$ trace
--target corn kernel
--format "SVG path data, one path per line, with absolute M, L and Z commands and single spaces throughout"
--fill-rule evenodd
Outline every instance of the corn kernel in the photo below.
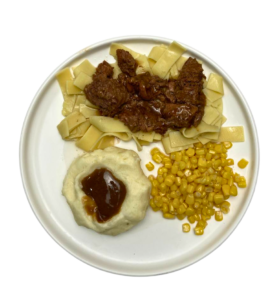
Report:
M 161 198 L 159 199 L 154 199 L 154 202 L 157 207 L 161 208 L 163 206 L 163 202 L 162 202 Z
M 196 220 L 195 219 L 194 215 L 190 216 L 186 219 L 188 219 L 189 223 L 194 224 Z
M 156 179 L 152 181 L 152 186 L 154 187 L 158 187 L 159 185 L 159 183 Z
M 157 196 L 158 194 L 158 189 L 154 187 L 153 186 L 151 193 L 152 196 Z
M 163 217 L 167 219 L 175 219 L 175 215 L 168 213 L 163 213 Z
M 198 163 L 198 159 L 194 156 L 190 158 L 190 161 L 192 165 L 197 165 Z M 191 167 L 192 169 L 192 166 Z
M 207 153 L 205 157 L 207 161 L 211 160 L 212 158 L 212 154 L 211 153 Z
M 187 156 L 189 157 L 193 157 L 195 154 L 195 150 L 193 148 L 189 148 L 186 152 Z
M 188 233 L 190 230 L 191 229 L 190 224 L 186 223 L 185 222 L 182 226 L 182 228 L 183 232 Z
M 176 152 L 175 159 L 177 161 L 181 161 L 182 157 L 182 156 L 181 152 Z
M 232 185 L 230 188 L 230 195 L 233 196 L 237 196 L 238 193 L 237 188 L 235 185 Z
M 156 162 L 157 163 L 161 163 L 162 161 L 162 160 L 161 156 L 157 153 L 156 153 L 152 156 L 152 160 Z
M 153 197 L 150 201 L 150 206 L 153 208 L 157 207 L 156 206 L 154 202 L 154 201 Z
M 173 180 L 172 179 L 167 177 L 164 182 L 167 186 L 169 186 L 173 185 Z
M 149 172 L 150 171 L 154 170 L 154 165 L 150 162 L 145 165 Z
M 232 176 L 231 176 L 228 181 L 228 185 L 231 186 L 233 185 L 234 181 Z
M 184 173 L 186 177 L 188 177 L 192 175 L 192 171 L 190 169 L 186 169 Z
M 249 162 L 247 160 L 243 159 L 241 159 L 238 163 L 238 167 L 242 169 L 243 169 L 247 166 Z
M 232 174 L 231 176 L 231 172 L 224 172 L 223 174 L 223 178 L 227 179 L 231 178 Z
M 235 173 L 234 176 L 234 180 L 237 184 L 240 180 L 240 176 L 241 177 L 238 173 Z
M 186 214 L 188 217 L 195 214 L 195 210 L 193 208 L 189 207 L 186 209 Z
M 196 155 L 200 156 L 201 155 L 205 155 L 206 154 L 205 149 L 206 148 L 198 148 L 200 149 L 196 149 Z
M 225 153 L 221 153 L 221 158 L 222 158 L 226 159 L 228 155 Z M 224 147 L 223 149 L 225 149 Z
M 167 173 L 168 171 L 168 170 L 165 166 L 161 168 L 163 172 L 163 173 Z
M 227 149 L 228 149 L 232 148 L 233 144 L 230 142 L 223 142 L 224 147 Z
M 207 215 L 201 215 L 201 219 L 204 221 L 208 221 L 207 220 L 211 219 L 211 216 Z
M 182 185 L 181 184 L 181 178 L 180 177 L 176 177 L 175 180 L 175 184 L 178 186 Z
M 172 206 L 176 209 L 180 206 L 180 203 L 178 198 L 174 198 L 172 202 Z
M 200 227 L 206 228 L 206 227 L 208 223 L 204 220 L 200 219 L 202 220 L 200 220 L 197 222 L 197 226 Z
M 185 175 L 184 172 L 180 171 L 178 171 L 177 174 L 179 177 L 183 177 Z
M 161 192 L 166 192 L 167 190 L 167 185 L 165 183 L 161 183 L 158 188 Z
M 152 156 L 157 153 L 158 153 L 161 151 L 157 148 L 153 148 L 150 152 Z
M 215 214 L 215 220 L 218 221 L 222 221 L 223 219 L 223 213 L 220 211 L 216 211 Z
M 195 189 L 194 185 L 191 184 L 187 185 L 187 187 L 186 192 L 190 194 L 193 194 L 195 190 Z
M 176 175 L 179 169 L 178 170 L 178 166 L 174 165 L 173 167 L 172 165 L 171 172 L 172 174 Z
M 204 228 L 202 227 L 197 226 L 199 227 L 195 227 L 194 231 L 196 235 L 203 235 L 204 233 Z
M 212 193 L 209 193 L 208 197 L 208 201 L 212 201 L 211 202 L 215 199 L 214 198 L 215 193 L 214 192 L 210 192 Z
M 200 157 L 198 160 L 198 166 L 201 167 L 206 168 L 207 165 L 206 158 Z
M 155 178 L 153 175 L 149 175 L 148 178 L 151 183 Z
M 176 191 L 178 188 L 176 184 L 173 184 L 170 188 L 171 191 Z
M 187 177 L 187 181 L 190 183 L 194 181 L 197 177 L 196 175 L 192 175 Z
M 176 212 L 174 207 L 172 203 L 170 204 L 169 205 L 169 211 L 171 214 L 175 214 Z
M 212 216 L 214 215 L 215 211 L 213 208 L 208 208 L 207 211 L 207 215 Z
M 160 210 L 160 208 L 156 207 L 152 207 L 152 210 L 156 212 Z
M 202 176 L 202 175 L 199 169 L 197 169 L 193 171 L 193 175 L 194 175 L 198 178 Z
M 173 199 L 176 198 L 176 194 L 175 191 L 173 191 L 170 193 L 170 197 Z
M 238 187 L 242 188 L 246 188 L 247 185 L 246 182 L 242 182 L 244 181 L 238 183 Z
M 162 205 L 162 212 L 164 213 L 168 213 L 169 211 L 169 209 L 168 204 L 164 203 Z
M 162 175 L 158 175 L 156 179 L 156 181 L 160 184 L 164 182 L 164 179 Z
M 214 146 L 216 147 L 214 149 L 216 153 L 222 153 L 223 148 L 222 144 L 218 144 Z
M 161 196 L 161 201 L 164 203 L 168 204 L 169 202 L 168 198 L 164 196 Z
M 227 159 L 227 165 L 229 166 L 234 165 L 234 160 L 232 159 Z
M 224 198 L 222 194 L 215 194 L 214 196 L 214 200 L 215 204 L 221 204 L 224 200 Z
M 186 215 L 184 214 L 178 214 L 176 217 L 180 220 L 182 220 L 186 218 Z
M 222 191 L 224 196 L 229 196 L 230 194 L 230 186 L 226 184 L 227 185 L 222 185 Z
M 220 183 L 215 183 L 214 185 L 214 189 L 217 191 L 220 191 L 222 187 Z
M 186 203 L 189 204 L 194 204 L 194 195 L 192 194 L 188 194 L 186 198 Z
M 228 201 L 224 201 L 221 205 L 221 209 L 220 207 L 221 212 L 225 214 L 229 213 L 230 209 L 230 203 Z
M 212 163 L 212 167 L 215 169 L 219 168 L 221 165 L 221 160 L 218 159 L 216 160 Z
M 186 211 L 186 209 L 184 205 L 180 205 L 177 209 L 177 214 L 184 214 Z
M 175 153 L 171 153 L 170 156 L 171 160 L 175 160 Z
M 184 194 L 187 192 L 187 182 L 183 181 L 180 186 L 180 191 L 183 195 Z
M 171 162 L 167 162 L 164 164 L 165 168 L 170 169 L 172 168 L 172 163 Z

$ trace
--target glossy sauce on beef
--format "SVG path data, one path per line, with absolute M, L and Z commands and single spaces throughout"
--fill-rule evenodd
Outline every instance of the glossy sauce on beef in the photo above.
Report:
M 204 109 L 206 102 L 206 98 L 202 91 L 204 76 L 202 66 L 197 60 L 190 57 L 185 63 L 181 70 L 177 80 L 166 80 L 152 75 L 148 72 L 142 74 L 136 75 L 137 62 L 128 51 L 117 49 L 117 56 L 118 64 L 122 72 L 117 79 L 113 79 L 113 68 L 105 61 L 98 66 L 96 72 L 93 76 L 93 82 L 85 87 L 85 95 L 90 102 L 98 106 L 100 111 L 103 116 L 116 117 L 129 127 L 132 132 L 142 131 L 147 132 L 154 131 L 163 135 L 169 128 L 177 129 L 195 127 L 200 123 L 204 114 Z
M 82 180 L 82 189 L 87 196 L 88 197 L 83 197 L 83 204 L 87 214 L 91 215 L 96 216 L 97 221 L 101 223 L 105 222 L 111 218 L 119 212 L 126 195 L 126 188 L 123 182 L 118 179 L 108 170 L 104 168 L 96 169 L 96 170 Z

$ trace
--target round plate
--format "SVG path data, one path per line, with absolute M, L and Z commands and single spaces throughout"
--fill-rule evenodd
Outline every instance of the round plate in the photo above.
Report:
M 217 222 L 213 219 L 210 220 L 203 236 L 196 236 L 192 231 L 186 234 L 182 232 L 182 224 L 186 221 L 172 220 L 167 220 L 162 217 L 160 212 L 153 212 L 149 207 L 145 219 L 129 231 L 114 237 L 99 234 L 86 228 L 77 225 L 69 207 L 61 193 L 63 180 L 69 166 L 74 158 L 82 154 L 81 150 L 76 148 L 73 142 L 66 142 L 61 139 L 56 127 L 63 118 L 61 113 L 63 98 L 58 84 L 54 75 L 61 69 L 79 64 L 82 60 L 87 59 L 96 66 L 105 59 L 111 63 L 115 61 L 109 54 L 109 47 L 112 42 L 122 43 L 138 52 L 148 54 L 153 45 L 168 44 L 173 40 L 155 37 L 135 36 L 108 40 L 89 47 L 77 53 L 67 60 L 52 73 L 39 90 L 30 107 L 23 126 L 20 148 L 20 162 L 22 178 L 26 193 L 32 208 L 39 221 L 54 240 L 70 253 L 81 260 L 95 267 L 111 272 L 128 275 L 152 275 L 166 273 L 186 267 L 204 257 L 214 250 L 229 236 L 239 223 L 247 209 L 252 197 L 255 187 L 258 173 L 259 155 L 258 140 L 254 120 L 246 102 L 242 94 L 227 74 L 209 58 L 188 46 L 184 45 L 188 50 L 186 54 L 203 61 L 203 66 L 206 77 L 211 71 L 220 74 L 224 80 L 224 114 L 228 119 L 225 126 L 243 125 L 246 139 L 244 143 L 235 143 L 229 154 L 236 162 L 243 157 L 250 161 L 247 169 L 241 170 L 235 165 L 234 169 L 247 178 L 248 188 L 239 190 L 239 194 L 236 199 L 231 199 L 231 210 L 222 222 Z M 150 154 L 152 146 L 145 147 L 139 154 L 142 160 L 142 169 L 149 175 L 144 165 L 151 159 Z M 127 143 L 121 142 L 116 146 L 130 149 L 137 150 L 133 141 Z

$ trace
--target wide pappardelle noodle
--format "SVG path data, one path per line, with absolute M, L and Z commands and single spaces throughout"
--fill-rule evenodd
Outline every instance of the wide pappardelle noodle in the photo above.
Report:
M 232 142 L 214 143 L 209 142 L 205 146 L 200 143 L 195 144 L 188 149 L 177 152 L 173 152 L 170 156 L 165 155 L 157 148 L 152 149 L 151 153 L 153 161 L 162 165 L 158 170 L 157 177 L 149 176 L 152 186 L 150 205 L 154 211 L 161 211 L 164 218 L 169 219 L 176 219 L 183 220 L 187 218 L 190 224 L 186 223 L 182 225 L 183 232 L 189 232 L 191 224 L 196 224 L 194 231 L 196 235 L 202 235 L 207 225 L 207 221 L 214 217 L 216 221 L 223 221 L 223 214 L 229 214 L 232 198 L 237 196 L 238 192 L 238 188 L 245 188 L 247 185 L 245 177 L 233 172 L 234 159 L 228 158 L 228 151 L 232 146 Z M 240 166 L 246 166 L 248 162 L 240 160 Z M 145 166 L 150 170 L 153 169 L 150 163 Z
M 222 126 L 227 120 L 223 114 L 223 103 L 222 98 L 224 94 L 223 80 L 220 75 L 212 73 L 208 76 L 208 80 L 203 82 L 203 92 L 206 98 L 206 104 L 202 120 L 197 127 L 185 128 L 178 130 L 169 129 L 164 135 L 154 132 L 142 132 L 144 131 L 133 132 L 119 120 L 117 119 L 104 116 L 100 116 L 99 108 L 87 99 L 84 93 L 84 88 L 92 82 L 96 69 L 88 60 L 84 60 L 78 66 L 61 70 L 56 76 L 62 92 L 64 100 L 62 113 L 65 117 L 57 127 L 61 137 L 65 140 L 76 140 L 76 146 L 88 152 L 98 149 L 102 149 L 114 145 L 115 138 L 125 141 L 134 140 L 140 152 L 144 145 L 148 145 L 153 142 L 162 141 L 166 153 L 170 153 L 187 149 L 195 143 L 201 142 L 203 144 L 210 142 L 219 142 L 223 141 L 240 142 L 244 142 L 244 130 L 242 126 L 224 127 Z M 112 64 L 113 68 L 113 78 L 117 78 L 121 72 L 117 62 L 117 50 L 122 49 L 129 52 L 136 61 L 138 65 L 136 70 L 136 74 L 140 74 L 148 72 L 152 75 L 156 75 L 164 79 L 177 79 L 184 64 L 188 59 L 184 54 L 187 50 L 176 42 L 172 42 L 169 46 L 165 45 L 157 45 L 152 48 L 148 56 L 139 53 L 121 44 L 111 44 L 110 50 L 110 54 L 115 58 L 116 62 Z

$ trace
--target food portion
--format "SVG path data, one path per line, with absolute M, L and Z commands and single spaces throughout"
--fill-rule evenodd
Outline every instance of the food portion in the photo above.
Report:
M 232 148 L 232 143 L 228 142 L 218 144 L 214 143 L 207 143 L 205 146 L 201 143 L 195 144 L 188 149 L 173 153 L 169 156 L 162 153 L 155 147 L 151 152 L 153 161 L 163 164 L 158 170 L 157 177 L 149 176 L 152 186 L 150 205 L 154 211 L 161 211 L 164 218 L 169 219 L 177 219 L 182 220 L 187 219 L 192 224 L 196 224 L 194 231 L 196 235 L 203 235 L 208 220 L 214 217 L 216 221 L 223 221 L 223 214 L 229 213 L 231 204 L 229 199 L 237 196 L 238 192 L 238 188 L 244 188 L 247 186 L 245 177 L 233 172 L 234 159 L 228 158 L 228 149 Z M 182 225 L 182 229 L 185 233 L 190 231 L 190 226 L 187 222 Z M 239 164 L 246 165 L 246 161 L 241 160 Z
M 85 154 L 74 160 L 70 167 L 64 180 L 62 192 L 71 208 L 75 219 L 78 224 L 84 226 L 102 234 L 113 235 L 117 235 L 128 230 L 134 226 L 144 218 L 148 205 L 151 189 L 151 184 L 141 169 L 139 156 L 133 151 L 112 147 L 101 150 L 95 150 L 94 152 Z
M 242 127 L 221 127 L 227 120 L 223 115 L 223 105 L 222 98 L 224 94 L 223 80 L 221 76 L 211 73 L 206 81 L 201 62 L 195 58 L 182 56 L 187 49 L 173 41 L 169 46 L 164 45 L 154 46 L 147 57 L 121 44 L 111 44 L 110 53 L 116 61 L 113 65 L 104 60 L 95 68 L 87 59 L 73 69 L 73 76 L 69 67 L 61 71 L 56 75 L 64 97 L 63 114 L 67 117 L 57 126 L 60 134 L 64 140 L 75 140 L 78 147 L 89 152 L 113 144 L 116 138 L 126 141 L 134 140 L 139 151 L 146 145 L 161 140 L 166 152 L 170 153 L 188 148 L 194 143 L 200 142 L 204 145 L 210 141 L 244 141 L 244 132 Z M 103 121 L 112 124 L 112 118 L 119 124 L 125 125 L 125 131 L 117 131 L 117 127 L 110 127 L 105 132 L 95 125 L 94 116 L 101 116 Z
M 182 232 L 190 232 L 192 224 L 196 224 L 194 231 L 196 235 L 203 235 L 208 222 L 213 216 L 216 221 L 223 221 L 223 215 L 230 211 L 230 198 L 238 195 L 238 189 L 247 187 L 245 178 L 234 172 L 233 168 L 234 162 L 227 154 L 233 142 L 245 142 L 244 128 L 240 126 L 223 126 L 228 119 L 223 115 L 224 80 L 218 73 L 204 74 L 202 62 L 196 58 L 184 56 L 186 49 L 175 41 L 168 45 L 155 45 L 147 56 L 139 53 L 121 44 L 113 43 L 110 47 L 110 54 L 116 61 L 111 64 L 104 60 L 95 67 L 87 60 L 72 68 L 66 68 L 55 74 L 64 99 L 62 113 L 64 118 L 57 127 L 62 138 L 66 141 L 74 140 L 77 147 L 89 153 L 85 154 L 73 162 L 64 181 L 63 192 L 72 210 L 77 223 L 103 234 L 116 235 L 131 228 L 144 218 L 148 203 L 154 211 L 162 211 L 163 218 L 183 220 L 187 218 L 188 222 L 182 225 Z M 156 164 L 163 164 L 158 170 L 157 178 L 151 175 L 148 180 L 141 169 L 139 156 L 134 152 L 113 147 L 117 138 L 125 142 L 134 140 L 140 152 L 145 145 L 162 142 L 166 155 L 155 148 L 151 151 L 152 159 Z M 242 159 L 237 166 L 242 169 L 248 165 L 248 160 Z M 155 165 L 149 161 L 145 166 L 148 171 L 154 171 Z
M 194 58 L 189 58 L 182 67 L 179 77 L 171 80 L 163 79 L 156 75 L 152 75 L 148 72 L 136 75 L 136 70 L 138 65 L 136 61 L 129 52 L 122 49 L 117 49 L 116 52 L 118 64 L 122 72 L 117 79 L 113 79 L 113 68 L 105 61 L 97 67 L 96 72 L 93 76 L 93 82 L 86 86 L 84 91 L 87 98 L 92 104 L 98 106 L 102 116 L 116 117 L 120 120 L 133 132 L 143 131 L 144 132 L 149 132 L 153 131 L 164 135 L 168 128 L 173 128 L 178 129 L 185 128 L 189 128 L 193 125 L 198 126 L 204 114 L 204 108 L 206 101 L 205 95 L 202 92 L 204 76 L 202 66 Z

